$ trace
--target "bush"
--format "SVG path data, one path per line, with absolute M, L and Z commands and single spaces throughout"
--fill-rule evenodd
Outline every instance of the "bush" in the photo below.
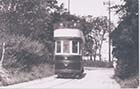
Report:
M 29 69 L 31 65 L 36 65 L 42 62 L 47 62 L 48 56 L 49 58 L 49 53 L 47 48 L 46 47 L 43 43 L 39 43 L 39 41 L 33 40 L 29 38 L 23 36 L 11 35 L 5 34 L 5 38 L 4 36 L 1 40 L 1 43 L 4 42 L 6 43 L 6 52 L 4 58 L 4 67 L 8 68 L 12 67 L 17 68 L 27 68 Z
M 54 73 L 53 70 L 52 65 L 49 65 L 49 61 L 51 61 L 50 57 L 49 59 L 50 54 L 47 47 L 42 43 L 38 42 L 40 41 L 33 40 L 29 38 L 22 36 L 14 35 L 4 34 L 0 34 L 1 39 L 0 40 L 1 43 L 5 42 L 6 44 L 5 49 L 6 49 L 4 57 L 3 65 L 4 69 L 8 70 L 4 76 L 3 78 L 1 73 L 0 76 L 4 81 L 2 81 L 1 80 L 0 85 L 7 85 L 22 82 L 31 80 L 35 79 L 49 76 L 53 74 Z M 9 76 L 10 77 L 10 81 L 6 81 L 5 79 L 5 75 Z M 2 50 L 2 44 L 0 47 L 0 50 Z
M 110 36 L 112 39 L 112 44 L 114 47 L 112 52 L 115 58 L 116 57 L 118 60 L 118 64 L 117 68 L 115 72 L 115 75 L 121 79 L 127 79 L 136 75 L 139 73 L 139 49 L 138 51 L 139 45 L 139 31 L 138 27 L 139 27 L 138 21 L 139 15 L 137 14 L 138 12 L 138 0 L 124 0 L 122 1 L 126 4 L 120 5 L 120 6 L 116 12 L 119 14 L 122 13 L 121 20 L 119 23 L 118 27 L 112 32 Z
M 34 65 L 31 67 L 29 72 L 25 71 L 18 71 L 13 68 L 14 69 L 10 68 L 12 69 L 9 69 L 9 73 L 12 77 L 12 81 L 8 84 L 11 84 L 9 85 L 18 83 L 23 82 L 30 81 L 36 79 L 40 79 L 41 78 L 50 76 L 54 74 L 53 70 L 53 66 L 48 64 L 49 63 L 42 63 L 38 65 Z
M 2 78 L 0 75 L 1 81 L 0 82 L 0 86 L 3 86 L 1 85 L 5 86 L 18 83 L 30 81 L 36 79 L 40 79 L 41 78 L 50 76 L 54 74 L 53 70 L 53 66 L 48 64 L 49 63 L 42 63 L 38 65 L 33 65 L 30 70 L 29 72 L 25 71 L 16 70 L 18 69 L 16 68 L 11 68 L 13 67 L 6 69 L 8 70 L 6 74 L 8 74 L 10 80 L 8 81 L 7 81 L 5 76 L 4 78 L 4 74 Z
M 123 80 L 116 76 L 114 77 L 117 82 L 119 83 L 122 88 L 137 88 L 139 85 L 139 77 L 140 76 L 136 75 L 132 77 L 130 77 L 127 79 L 125 79 Z

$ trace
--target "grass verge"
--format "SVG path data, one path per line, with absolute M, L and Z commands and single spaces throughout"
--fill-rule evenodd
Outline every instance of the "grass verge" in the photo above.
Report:
M 137 88 L 139 85 L 139 76 L 137 75 L 130 77 L 127 79 L 125 79 L 123 80 L 118 77 L 114 76 L 116 77 L 114 77 L 116 81 L 120 84 L 121 88 Z
M 7 83 L 6 81 L 7 84 L 4 84 L 1 80 L 0 83 L 1 87 L 3 84 L 5 86 L 19 83 L 24 82 L 25 82 L 41 78 L 50 76 L 54 74 L 53 67 L 54 66 L 45 63 L 43 64 L 35 65 L 31 67 L 31 69 L 27 71 L 28 70 L 18 70 L 18 68 L 12 68 L 8 69 L 8 72 L 10 76 L 10 79 L 11 81 Z

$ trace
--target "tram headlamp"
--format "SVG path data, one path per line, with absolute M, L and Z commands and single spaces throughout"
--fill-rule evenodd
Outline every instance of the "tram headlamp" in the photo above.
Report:
M 69 57 L 64 57 L 65 60 L 69 59 L 67 58 Z
M 68 65 L 68 63 L 64 63 L 64 66 L 67 67 Z

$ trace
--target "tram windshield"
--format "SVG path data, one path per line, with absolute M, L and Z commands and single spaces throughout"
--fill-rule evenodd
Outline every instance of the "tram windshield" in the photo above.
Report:
M 70 41 L 66 40 L 64 40 L 63 43 L 63 53 L 70 53 Z
M 78 42 L 76 41 L 72 41 L 72 53 L 78 53 Z
M 79 48 L 80 46 L 79 41 L 73 40 L 58 40 L 60 41 L 56 41 L 56 54 L 80 54 L 80 49 Z
M 61 41 L 57 41 L 56 51 L 57 53 L 61 53 Z

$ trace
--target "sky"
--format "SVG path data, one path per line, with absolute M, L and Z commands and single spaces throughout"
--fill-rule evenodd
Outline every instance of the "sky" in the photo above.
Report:
M 73 14 L 83 16 L 92 15 L 93 17 L 104 16 L 108 16 L 108 5 L 103 5 L 103 2 L 108 2 L 109 0 L 70 0 L 70 13 Z M 111 11 L 111 20 L 116 26 L 117 24 L 118 20 L 119 22 L 118 16 L 114 14 L 114 11 Z M 59 4 L 62 3 L 64 3 L 64 7 L 67 8 L 68 8 L 68 0 L 57 0 Z M 121 3 L 120 0 L 110 0 L 111 2 L 112 5 L 116 4 L 120 4 Z

